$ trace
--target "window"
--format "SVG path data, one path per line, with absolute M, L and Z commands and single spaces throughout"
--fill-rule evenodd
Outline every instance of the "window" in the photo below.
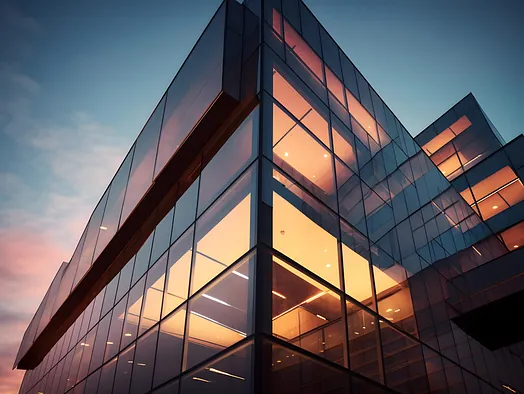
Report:
M 187 332 L 187 345 L 185 353 L 185 370 L 210 357 L 222 350 L 245 338 L 251 331 L 251 325 L 250 318 L 252 310 L 252 273 L 255 255 L 251 254 L 231 268 L 213 283 L 207 287 L 198 295 L 189 302 L 188 312 L 189 314 Z
M 158 326 L 148 332 L 136 342 L 135 357 L 133 361 L 133 368 L 130 394 L 140 394 L 148 392 L 151 389 L 156 348 L 158 333 Z
M 135 345 L 133 344 L 118 356 L 118 362 L 115 375 L 113 392 L 118 394 L 121 393 L 128 393 L 129 391 L 132 371 L 134 358 L 135 349 Z
M 273 256 L 272 318 L 273 322 L 273 335 L 279 338 L 341 365 L 344 365 L 345 330 L 341 318 L 342 314 L 340 296 L 275 256 Z
M 254 244 L 254 220 L 255 200 L 252 196 L 256 186 L 256 166 L 252 166 L 234 185 L 218 200 L 214 203 L 206 213 L 200 217 L 196 224 L 195 243 L 196 248 L 192 270 L 191 295 L 196 292 L 250 249 Z
M 471 123 L 468 118 L 464 115 L 458 120 L 449 127 L 442 131 L 438 135 L 428 142 L 422 147 L 427 154 L 431 155 L 437 151 L 446 144 L 469 127 Z
M 338 227 L 332 214 L 324 207 L 300 189 L 282 174 L 274 170 L 272 179 L 273 187 L 272 197 L 273 217 L 273 247 L 320 277 L 339 288 L 340 284 L 338 265 L 337 240 L 335 236 Z M 303 245 L 308 245 L 307 249 Z
M 244 121 L 235 132 L 222 147 L 211 161 L 202 171 L 200 184 L 198 208 L 198 215 L 200 215 L 230 184 L 245 168 L 246 166 L 254 160 L 257 151 L 258 139 L 258 106 Z
M 127 298 L 128 297 L 124 297 L 115 307 L 112 312 L 111 323 L 108 337 L 106 343 L 106 347 L 104 361 L 106 361 L 113 357 L 117 354 L 119 349 L 122 332 L 123 324 L 126 310 Z
M 155 362 L 154 387 L 163 383 L 180 374 L 182 362 L 182 357 L 183 341 L 185 329 L 186 310 L 184 305 L 160 323 L 159 336 L 157 350 L 157 354 Z
M 192 251 L 194 228 L 192 227 L 171 246 L 168 256 L 167 273 L 167 277 L 164 296 L 162 317 L 165 316 L 179 306 L 187 299 L 189 288 L 189 275 L 192 256 Z
M 139 320 L 141 312 L 145 281 L 145 276 L 129 291 L 126 315 L 124 324 L 123 335 L 121 340 L 120 349 L 124 348 L 137 338 Z
M 200 178 L 197 178 L 189 188 L 184 193 L 176 203 L 175 208 L 173 230 L 171 240 L 174 241 L 195 221 L 197 204 L 197 195 L 199 187 L 199 182 Z
M 166 268 L 168 255 L 166 252 L 150 269 L 147 274 L 146 284 L 144 296 L 144 300 L 141 315 L 139 329 L 139 335 L 146 331 L 160 320 L 162 301 L 164 290 Z

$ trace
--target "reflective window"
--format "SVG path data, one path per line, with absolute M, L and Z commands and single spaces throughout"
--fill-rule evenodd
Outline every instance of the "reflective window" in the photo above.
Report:
M 189 277 L 192 255 L 193 235 L 195 231 L 191 228 L 171 246 L 168 256 L 167 273 L 167 277 L 164 296 L 162 316 L 165 316 L 184 302 L 187 298 L 189 290 Z
M 134 145 L 133 147 L 124 160 L 111 183 L 106 206 L 102 222 L 100 225 L 100 230 L 96 247 L 94 259 L 101 253 L 119 228 L 120 217 L 131 164 L 134 152 Z
M 185 353 L 185 368 L 188 369 L 224 349 L 245 338 L 251 332 L 251 325 L 248 320 L 251 310 L 250 300 L 252 299 L 252 270 L 254 255 L 251 254 L 237 264 L 194 298 L 190 301 L 188 311 L 189 315 L 187 331 L 187 345 Z
M 173 230 L 171 240 L 174 241 L 195 221 L 197 204 L 197 195 L 199 187 L 199 182 L 200 178 L 197 178 L 189 188 L 184 193 L 176 203 L 175 208 Z
M 171 238 L 173 220 L 174 212 L 173 208 L 160 222 L 156 227 L 154 232 L 154 236 L 151 255 L 150 264 L 155 263 L 160 256 L 166 251 L 170 244 Z
M 258 138 L 258 106 L 244 121 L 235 132 L 221 148 L 212 160 L 204 169 L 201 174 L 198 208 L 198 215 L 200 215 L 229 185 L 241 172 L 247 165 L 253 161 L 257 152 Z
M 524 247 L 524 221 L 518 224 L 501 233 L 502 238 L 508 250 L 514 250 L 518 248 Z
M 114 305 L 117 288 L 118 285 L 119 275 L 116 275 L 106 287 L 104 295 L 104 300 L 102 306 L 101 312 L 101 316 L 104 316 Z
M 111 314 L 111 322 L 108 337 L 106 343 L 106 347 L 104 361 L 106 361 L 113 357 L 117 354 L 119 349 L 122 332 L 126 309 L 127 301 L 127 297 L 125 297 L 116 305 Z
M 345 330 L 341 318 L 342 314 L 340 296 L 301 272 L 274 256 L 273 261 L 272 311 L 273 327 L 273 335 L 336 363 L 344 365 Z
M 370 114 L 350 92 L 346 88 L 346 94 L 348 103 L 349 111 L 358 123 L 367 134 L 372 137 L 375 142 L 379 141 L 376 122 Z M 361 141 L 365 144 L 367 144 L 366 141 Z
M 130 291 L 128 297 L 127 309 L 125 319 L 123 333 L 120 346 L 120 349 L 122 349 L 131 343 L 137 336 L 139 320 L 142 307 L 143 293 L 144 293 L 145 277 L 143 277 Z
M 214 203 L 206 213 L 200 217 L 196 224 L 195 243 L 196 247 L 191 278 L 191 294 L 193 294 L 245 253 L 254 245 L 254 220 L 255 200 L 252 196 L 256 186 L 256 166 L 252 166 L 219 200 Z
M 134 265 L 135 260 L 135 256 L 133 256 L 128 263 L 124 266 L 120 272 L 120 276 L 118 286 L 116 297 L 117 301 L 121 299 L 123 295 L 127 293 L 129 290 L 131 283 L 132 276 Z
M 103 360 L 106 344 L 107 338 L 110 322 L 111 315 L 109 314 L 102 319 L 98 325 L 97 333 L 95 342 L 93 347 L 93 351 L 91 359 L 89 371 L 92 372 L 101 365 Z
M 132 163 L 124 201 L 120 223 L 122 224 L 144 195 L 147 190 L 150 186 L 152 181 L 161 123 L 164 109 L 165 96 L 159 104 L 151 116 L 138 138 L 135 144 L 134 154 Z
M 273 177 L 273 191 L 272 195 L 273 217 L 273 247 L 330 283 L 340 288 L 340 282 L 338 265 L 337 238 L 333 235 L 338 227 L 331 213 L 281 174 L 274 170 Z M 305 249 L 304 245 L 309 245 Z
M 158 326 L 148 332 L 137 341 L 135 352 L 135 357 L 133 361 L 133 368 L 130 394 L 141 394 L 147 392 L 151 389 L 156 348 L 158 333 Z
M 435 137 L 430 141 L 425 144 L 422 148 L 425 150 L 428 155 L 432 155 L 434 153 L 465 130 L 472 125 L 468 118 L 464 115 L 452 125 L 441 132 Z
M 82 379 L 88 374 L 89 366 L 94 345 L 95 341 L 96 333 L 96 329 L 92 329 L 87 335 L 84 340 L 79 345 L 84 347 L 78 373 L 78 380 Z
M 134 358 L 135 345 L 133 344 L 119 355 L 118 362 L 115 375 L 113 393 L 118 394 L 127 394 L 129 391 Z
M 350 392 L 349 385 L 349 378 L 348 374 L 329 367 L 323 363 L 309 358 L 285 347 L 267 342 L 266 346 L 271 346 L 271 367 L 267 382 L 268 386 L 268 392 L 276 394 L 303 393 L 327 394 L 336 393 L 346 393 Z
M 213 394 L 217 393 L 240 394 L 244 394 L 250 392 L 253 383 L 251 379 L 252 361 L 251 362 L 252 345 L 247 345 L 230 353 L 183 378 L 181 382 L 180 394 Z
M 113 385 L 116 367 L 117 361 L 116 357 L 107 363 L 102 367 L 97 394 L 111 394 L 113 391 Z
M 139 335 L 140 335 L 154 325 L 160 319 L 165 280 L 165 276 L 167 263 L 167 252 L 151 267 L 147 274 L 144 300 L 140 318 Z
M 155 365 L 154 382 L 153 386 L 155 387 L 163 383 L 180 374 L 182 362 L 182 354 L 185 322 L 186 318 L 186 311 L 185 305 L 161 322 L 160 327 Z
M 153 232 L 145 242 L 137 253 L 136 255 L 133 274 L 131 284 L 133 285 L 147 270 L 149 265 L 151 254 L 152 245 L 154 234 Z
M 155 171 L 155 176 L 160 172 L 220 92 L 222 88 L 222 68 L 224 35 L 225 7 L 221 8 L 210 23 L 178 73 L 168 90 L 164 117 L 160 139 Z
M 378 343 L 378 322 L 375 316 L 366 311 L 356 304 L 346 300 L 347 324 L 349 339 L 350 365 L 352 370 L 362 375 L 379 382 L 383 382 L 383 378 L 380 371 L 379 360 L 380 357 Z

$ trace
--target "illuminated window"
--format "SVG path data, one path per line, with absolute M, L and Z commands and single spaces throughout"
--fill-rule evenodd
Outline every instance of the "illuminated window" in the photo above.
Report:
M 210 357 L 224 349 L 243 339 L 250 334 L 251 328 L 248 319 L 251 307 L 250 303 L 252 288 L 252 266 L 255 256 L 250 254 L 213 283 L 190 301 L 188 309 L 187 345 L 185 353 L 185 370 Z
M 256 166 L 252 166 L 220 199 L 215 202 L 205 214 L 201 216 L 196 225 L 195 243 L 196 247 L 191 282 L 191 295 L 196 292 L 250 249 L 254 244 L 254 212 L 255 200 L 252 196 L 255 187 L 256 173 Z
M 321 226 L 327 224 L 331 220 L 330 213 L 318 203 L 296 187 L 291 190 L 286 188 L 284 193 L 280 194 L 276 192 L 272 193 L 273 217 L 273 247 L 338 288 L 340 288 L 340 283 L 338 263 L 337 238 Z M 279 180 L 275 179 L 282 187 L 286 178 L 275 172 L 274 176 L 278 176 Z
M 524 248 L 524 222 L 522 222 L 508 229 L 501 233 L 502 238 L 508 250 L 515 250 L 519 248 Z
M 523 200 L 524 200 L 524 187 L 521 181 L 510 167 L 506 166 L 471 187 L 472 194 L 476 200 L 476 205 L 484 220 L 488 219 L 505 210 L 511 206 Z M 460 193 L 468 203 L 472 204 L 472 196 L 470 191 L 467 189 Z
M 140 335 L 159 321 L 161 313 L 162 301 L 164 289 L 167 260 L 168 253 L 165 253 L 149 270 L 147 274 L 146 285 L 143 304 L 140 321 L 139 334 Z
M 371 136 L 376 143 L 380 142 L 379 141 L 376 122 L 372 116 L 369 113 L 351 93 L 347 88 L 346 91 L 346 95 L 350 114 L 356 119 L 364 131 Z M 366 145 L 367 145 L 367 141 L 361 141 Z
M 344 353 L 343 349 L 345 332 L 342 320 L 340 296 L 306 275 L 274 256 L 273 261 L 272 313 L 273 323 L 273 335 L 311 352 L 319 355 L 344 366 Z
M 469 127 L 471 123 L 468 118 L 464 115 L 458 120 L 449 127 L 440 133 L 422 147 L 428 155 L 432 155 L 434 153 Z

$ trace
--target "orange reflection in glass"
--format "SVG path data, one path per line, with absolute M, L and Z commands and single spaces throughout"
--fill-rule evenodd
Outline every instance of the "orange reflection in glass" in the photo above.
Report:
M 373 138 L 377 144 L 379 140 L 377 129 L 377 125 L 375 120 L 360 103 L 351 93 L 347 88 L 346 90 L 346 95 L 350 114 L 354 117 L 366 132 L 368 134 Z M 361 141 L 366 145 L 367 145 L 367 141 Z
M 515 250 L 524 247 L 524 221 L 518 224 L 501 233 L 502 238 L 508 250 Z
M 428 155 L 432 155 L 434 153 L 469 127 L 471 123 L 468 118 L 464 115 L 449 127 L 440 133 L 422 147 Z

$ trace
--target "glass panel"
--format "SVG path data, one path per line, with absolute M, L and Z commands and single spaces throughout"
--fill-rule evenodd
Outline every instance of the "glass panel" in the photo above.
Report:
M 185 305 L 161 322 L 157 350 L 157 354 L 155 363 L 154 386 L 155 387 L 163 383 L 180 374 L 181 370 L 183 342 L 186 313 Z
M 268 386 L 268 392 L 275 394 L 307 394 L 311 393 L 318 394 L 336 394 L 349 393 L 349 378 L 348 374 L 332 368 L 325 364 L 307 357 L 285 347 L 267 342 L 267 346 L 272 346 L 271 351 L 271 367 L 267 382 Z
M 111 315 L 109 314 L 102 319 L 98 325 L 97 333 L 95 342 L 93 348 L 93 352 L 91 360 L 90 365 L 89 371 L 92 372 L 101 365 L 103 360 L 106 344 L 110 321 Z
M 158 326 L 157 326 L 142 337 L 137 341 L 132 376 L 130 394 L 141 394 L 147 392 L 151 389 L 154 363 L 158 333 Z
M 298 57 L 304 65 L 308 67 L 320 81 L 324 81 L 322 66 L 322 61 L 316 54 L 295 30 L 285 19 L 284 21 L 284 29 L 285 41 L 293 55 Z
M 106 361 L 115 356 L 118 352 L 121 338 L 124 319 L 125 317 L 127 301 L 127 297 L 124 297 L 115 307 L 112 312 L 110 329 L 106 343 L 106 347 L 104 361 Z
M 340 289 L 340 281 L 338 265 L 337 240 L 333 234 L 338 226 L 331 213 L 305 193 L 281 174 L 275 171 L 273 175 L 274 191 L 272 195 L 273 217 L 273 247 L 330 283 Z
M 334 178 L 332 154 L 312 137 L 308 132 L 284 113 L 284 112 L 274 105 L 273 110 L 280 113 L 281 124 L 274 126 L 273 135 L 273 158 L 274 162 L 285 170 L 317 196 L 336 208 L 336 202 L 334 198 Z M 285 130 L 281 129 L 282 126 L 286 127 L 290 125 L 289 129 Z
M 99 384 L 97 394 L 111 394 L 113 391 L 113 385 L 116 367 L 117 362 L 117 358 L 114 358 L 102 367 Z
M 524 246 L 524 221 L 518 224 L 501 233 L 502 238 L 506 246 L 509 250 L 513 250 Z
M 332 127 L 334 151 L 337 156 L 348 166 L 355 172 L 358 172 L 357 155 L 355 144 L 355 139 L 354 135 L 336 116 L 332 116 Z
M 379 382 L 384 382 L 380 372 L 379 359 L 378 335 L 376 327 L 378 326 L 377 319 L 370 313 L 350 301 L 346 301 L 347 320 L 347 324 L 349 336 L 350 362 L 350 366 L 352 370 L 362 375 Z
M 133 274 L 131 283 L 133 284 L 146 272 L 149 265 L 151 254 L 152 244 L 154 233 L 152 233 L 145 242 L 140 249 L 136 255 Z
M 104 316 L 114 305 L 117 288 L 118 285 L 119 275 L 116 275 L 106 287 L 104 298 L 101 311 L 101 316 Z
M 182 379 L 180 393 L 183 394 L 213 394 L 217 393 L 240 394 L 245 394 L 250 392 L 252 385 L 251 377 L 252 363 L 251 357 L 252 349 L 252 345 L 250 344 L 234 351 L 196 371 Z
M 161 313 L 163 293 L 164 291 L 165 277 L 168 253 L 165 253 L 150 269 L 147 274 L 144 302 L 141 313 L 139 332 L 140 335 L 159 321 Z
M 254 213 L 255 201 L 252 196 L 256 186 L 256 166 L 252 166 L 219 200 L 215 202 L 207 212 L 197 221 L 195 238 L 196 252 L 192 269 L 191 294 L 193 294 L 245 253 L 254 245 Z
M 192 251 L 194 228 L 191 228 L 171 246 L 169 253 L 167 271 L 167 278 L 164 295 L 162 316 L 165 316 L 184 302 L 187 298 L 189 290 L 189 277 L 192 255 Z
M 95 341 L 96 333 L 96 329 L 92 329 L 87 335 L 83 342 L 80 343 L 81 346 L 84 346 L 84 348 L 81 360 L 77 377 L 77 380 L 81 380 L 87 375 Z
M 242 171 L 247 165 L 253 161 L 257 152 L 258 138 L 258 106 L 244 121 L 204 169 L 201 174 L 201 180 L 199 193 L 198 212 L 198 216 L 219 196 Z
M 129 391 L 134 358 L 135 345 L 134 344 L 119 355 L 114 384 L 113 393 L 116 394 L 127 394 Z
M 197 204 L 197 195 L 199 187 L 199 177 L 193 183 L 178 200 L 175 207 L 173 230 L 171 240 L 174 241 L 195 221 Z
M 225 14 L 226 7 L 222 7 L 214 17 L 182 66 L 168 90 L 165 113 L 160 138 L 158 155 L 155 170 L 155 176 L 159 173 L 181 144 L 211 104 L 222 89 L 222 73 Z
M 129 291 L 127 310 L 124 325 L 123 334 L 120 346 L 120 349 L 122 349 L 131 343 L 137 336 L 140 313 L 141 313 L 145 281 L 145 276 Z
M 274 256 L 273 261 L 272 313 L 273 325 L 273 335 L 279 338 L 341 365 L 344 365 L 345 330 L 342 316 L 340 296 L 301 272 Z
M 120 272 L 120 276 L 118 286 L 116 298 L 117 301 L 121 299 L 123 295 L 128 292 L 131 284 L 132 275 L 134 267 L 135 260 L 135 256 L 133 256 L 128 263 L 124 266 Z
M 376 122 L 372 116 L 369 113 L 351 93 L 346 88 L 346 94 L 348 103 L 349 111 L 362 127 L 365 132 L 374 139 L 374 141 L 378 143 L 379 140 L 378 135 Z
M 384 363 L 384 369 L 388 386 L 402 393 L 424 392 L 428 392 L 428 386 L 424 359 L 421 346 L 419 343 L 403 335 L 385 323 L 381 323 L 381 334 Z
M 174 207 L 160 222 L 155 229 L 152 250 L 151 255 L 150 264 L 154 264 L 157 260 L 167 249 L 170 245 L 174 212 Z
M 370 265 L 369 248 L 367 239 L 349 226 L 341 221 L 342 235 L 342 256 L 344 271 L 345 293 L 367 306 L 373 306 L 373 295 L 370 271 Z
M 185 353 L 185 364 L 183 368 L 187 369 L 212 356 L 222 350 L 245 338 L 251 331 L 251 324 L 247 317 L 251 314 L 252 285 L 252 273 L 255 255 L 251 254 L 241 261 L 197 296 L 189 302 L 189 315 L 187 331 L 187 347 Z
M 342 106 L 346 107 L 346 102 L 344 92 L 344 87 L 342 83 L 328 67 L 325 68 L 326 72 L 327 84 L 328 88 L 332 94 L 331 98 L 335 97 Z
M 272 85 L 272 89 L 273 97 L 283 105 L 287 110 L 328 147 L 330 146 L 327 116 L 327 111 L 324 105 L 317 99 L 313 95 L 310 90 L 289 73 L 285 73 L 273 68 Z M 282 136 L 292 128 L 294 122 L 286 116 L 282 117 L 282 111 L 277 110 L 274 105 L 273 122 L 273 145 L 275 145 Z
M 94 260 L 102 252 L 114 235 L 119 227 L 120 217 L 125 193 L 135 146 L 133 146 L 123 162 L 111 183 L 109 194 L 102 222 L 100 226 L 100 231 L 96 247 Z
M 159 136 L 165 102 L 165 95 L 159 104 L 156 108 L 138 138 L 135 144 L 135 149 L 125 196 L 120 223 L 122 225 L 143 196 L 150 186 L 152 181 Z

